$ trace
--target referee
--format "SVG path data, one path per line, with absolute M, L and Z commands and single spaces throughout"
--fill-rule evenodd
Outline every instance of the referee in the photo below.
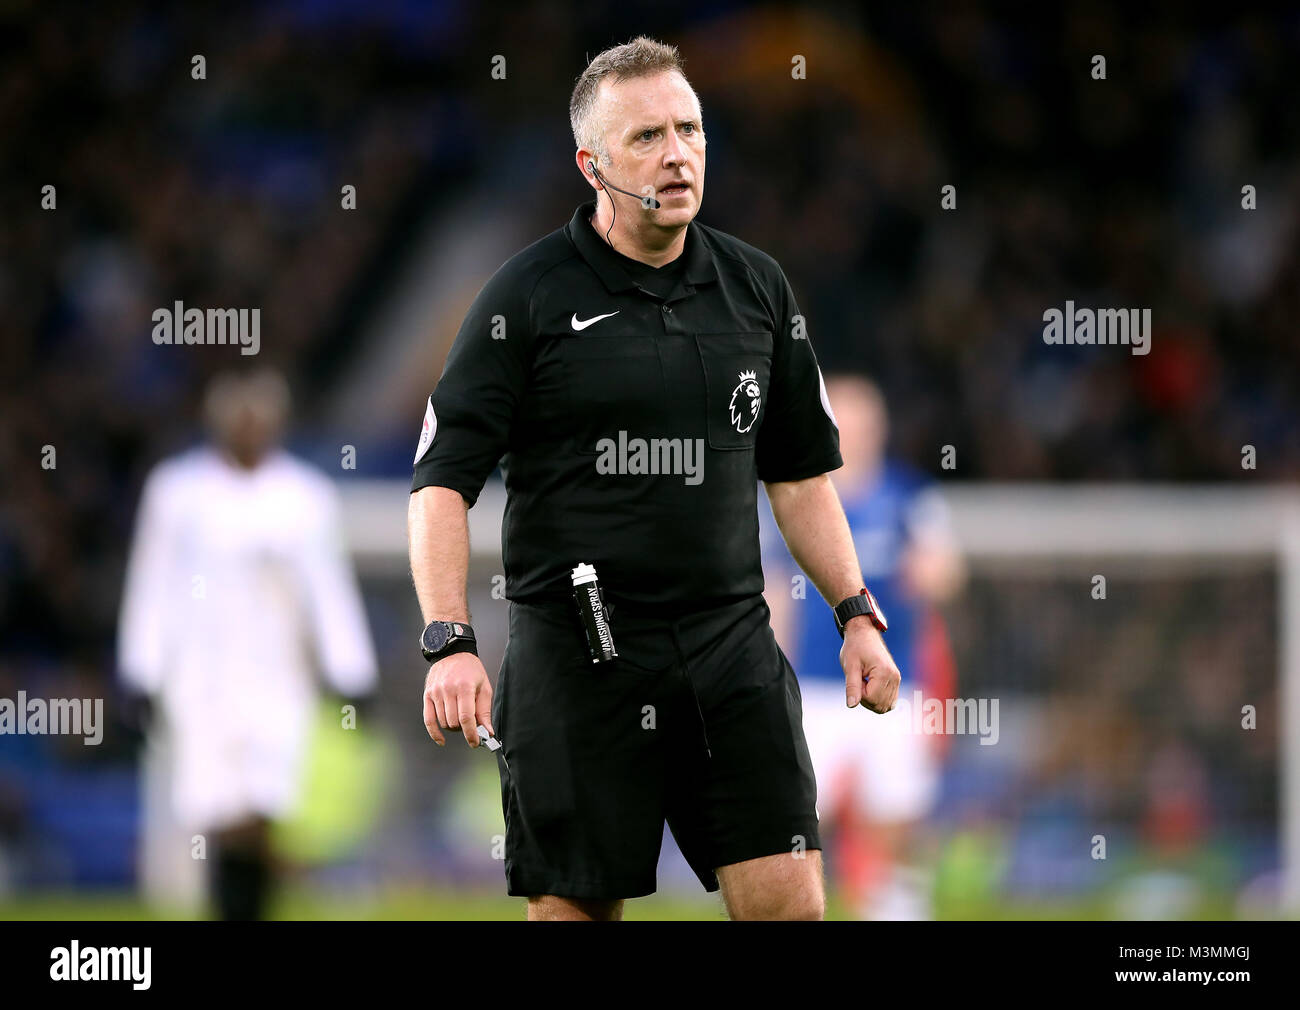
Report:
M 838 433 L 804 323 L 784 273 L 771 256 L 695 221 L 703 194 L 706 143 L 699 100 L 686 79 L 675 48 L 641 37 L 597 55 L 578 80 L 569 107 L 578 168 L 597 194 L 562 227 L 511 258 L 485 285 L 470 308 L 428 403 L 414 466 L 409 522 L 410 564 L 424 619 L 423 652 L 431 662 L 423 695 L 424 725 L 439 746 L 454 727 L 476 748 L 479 726 L 498 739 L 509 894 L 527 897 L 529 919 L 619 919 L 624 899 L 653 893 L 664 820 L 705 889 L 721 892 L 732 919 L 821 919 L 825 913 L 815 783 L 803 730 L 800 688 L 770 629 L 760 558 L 756 488 L 761 479 L 790 552 L 834 610 L 825 616 L 841 628 L 847 704 L 887 713 L 895 704 L 900 675 L 882 640 L 886 622 L 863 583 L 849 528 L 827 473 L 841 466 Z M 467 603 L 468 511 L 500 460 L 508 494 L 502 533 L 510 635 L 495 694 L 475 650 Z M 595 566 L 618 658 L 595 663 L 575 607 L 571 572 L 582 563 Z

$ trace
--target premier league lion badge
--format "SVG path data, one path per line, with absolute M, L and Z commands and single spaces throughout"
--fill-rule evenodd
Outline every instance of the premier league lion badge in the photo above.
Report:
M 732 393 L 729 406 L 731 423 L 738 433 L 745 434 L 752 428 L 761 408 L 761 395 L 755 371 L 744 371 L 739 374 L 739 382 Z

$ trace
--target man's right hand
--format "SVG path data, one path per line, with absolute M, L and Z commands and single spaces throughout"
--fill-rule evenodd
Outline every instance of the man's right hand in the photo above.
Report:
M 482 724 L 491 736 L 496 736 L 491 721 L 492 689 L 480 659 L 472 653 L 461 652 L 432 663 L 427 675 L 423 696 L 423 718 L 427 731 L 436 744 L 443 747 L 446 743 L 442 730 L 460 729 L 471 749 L 481 746 L 476 727 Z

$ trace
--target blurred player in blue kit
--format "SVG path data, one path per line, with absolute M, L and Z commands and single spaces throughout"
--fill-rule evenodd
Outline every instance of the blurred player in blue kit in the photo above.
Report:
M 840 375 L 826 379 L 827 394 L 838 426 L 844 467 L 830 474 L 846 513 L 867 585 L 871 586 L 887 618 L 889 644 L 903 677 L 896 709 L 873 720 L 846 706 L 846 686 L 838 658 L 842 641 L 825 619 L 818 594 L 807 592 L 769 511 L 764 510 L 762 530 L 766 591 L 774 632 L 798 674 L 803 701 L 804 726 L 817 781 L 819 818 L 828 838 L 828 863 L 848 903 L 865 919 L 916 919 L 929 917 L 929 878 L 915 858 L 916 827 L 932 809 L 938 792 L 939 756 L 947 741 L 915 730 L 911 710 L 916 690 L 926 698 L 946 696 L 952 687 L 952 665 L 935 605 L 951 597 L 964 581 L 964 566 L 951 529 L 947 507 L 930 478 L 915 469 L 886 457 L 887 413 L 883 396 L 874 383 L 860 376 Z

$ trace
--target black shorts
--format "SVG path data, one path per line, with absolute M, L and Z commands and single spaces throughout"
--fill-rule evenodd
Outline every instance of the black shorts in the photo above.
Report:
M 511 604 L 508 643 L 494 698 L 492 720 L 503 747 L 497 752 L 506 827 L 505 866 L 509 895 L 615 899 L 653 894 L 665 819 L 687 861 L 708 891 L 718 890 L 715 868 L 767 855 L 820 848 L 814 775 L 802 727 L 801 697 L 794 671 L 775 641 L 765 600 L 757 596 L 669 620 L 615 603 L 610 622 L 619 659 L 593 665 L 572 602 Z

